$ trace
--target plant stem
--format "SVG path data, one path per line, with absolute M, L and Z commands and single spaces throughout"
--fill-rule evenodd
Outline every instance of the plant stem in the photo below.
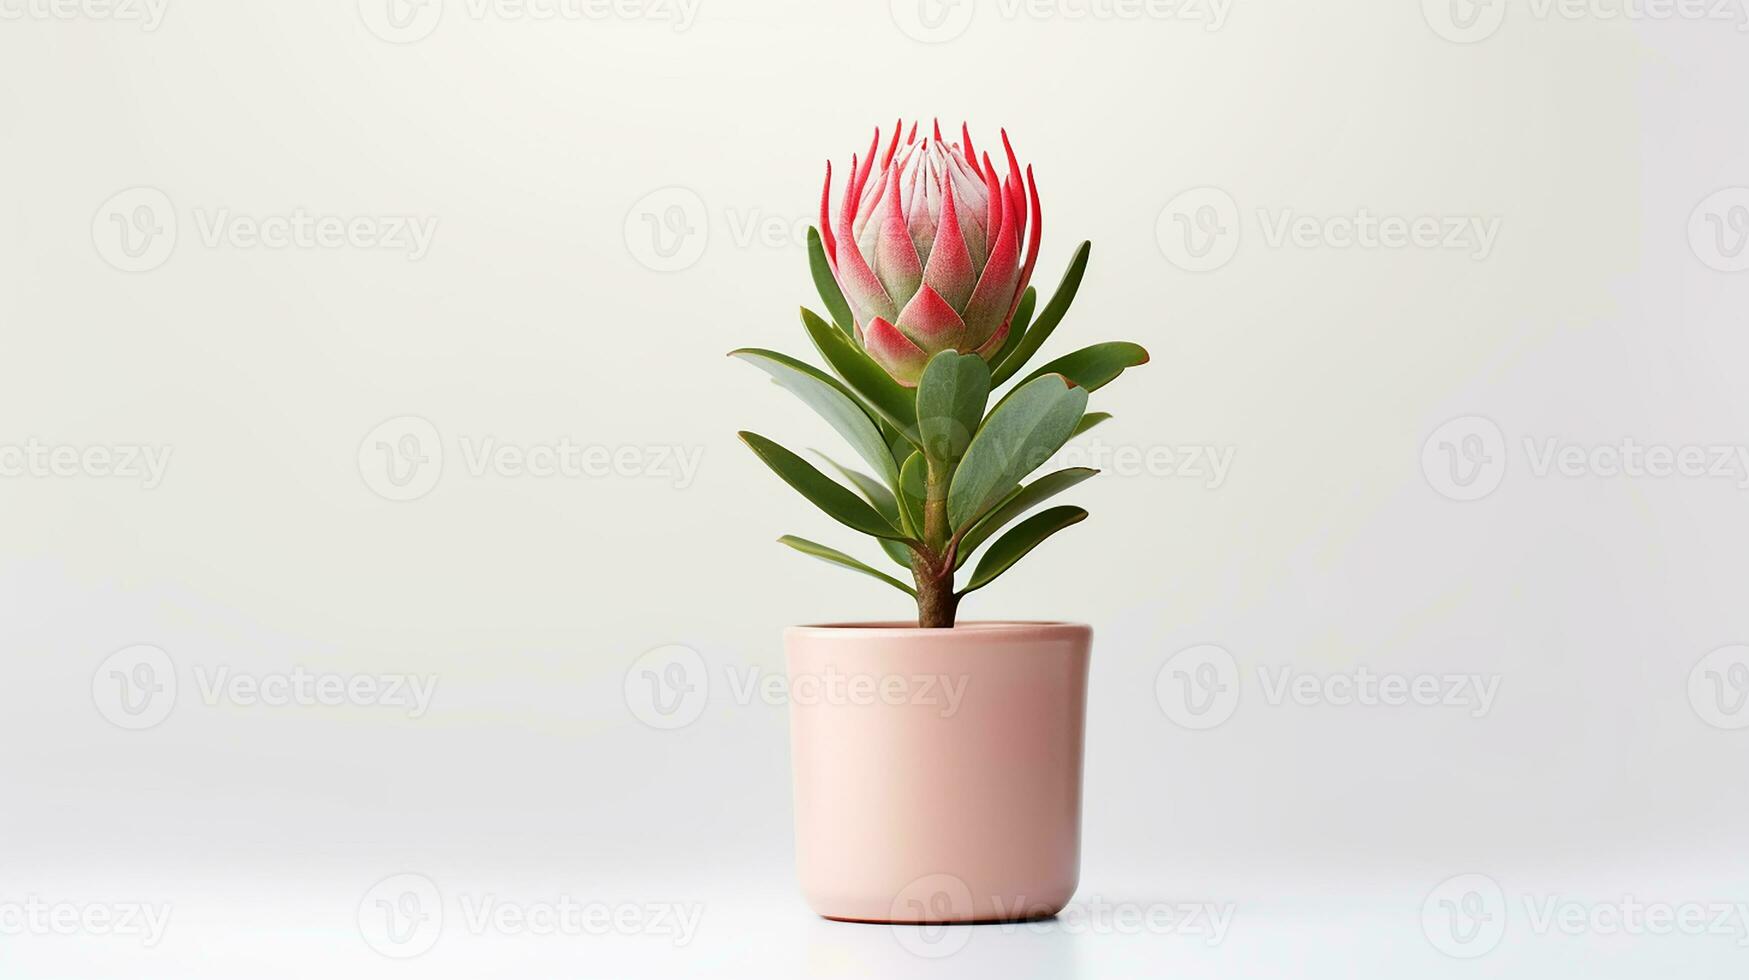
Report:
M 924 537 L 928 558 L 913 556 L 913 567 L 919 614 L 918 625 L 922 628 L 947 628 L 954 626 L 958 599 L 953 590 L 953 561 L 948 546 L 952 531 L 948 522 L 948 492 L 952 475 L 951 468 L 939 465 L 931 459 L 928 463 L 924 508 Z
M 955 625 L 958 597 L 952 592 L 951 573 L 944 579 L 935 579 L 933 585 L 925 586 L 922 577 L 918 581 L 918 592 L 919 628 L 950 628 Z

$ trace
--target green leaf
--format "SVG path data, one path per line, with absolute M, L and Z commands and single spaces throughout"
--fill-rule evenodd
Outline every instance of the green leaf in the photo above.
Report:
M 1029 381 L 1013 390 L 983 423 L 955 472 L 948 494 L 949 523 L 956 529 L 966 526 L 1015 489 L 1023 477 L 1044 463 L 1067 441 L 1084 412 L 1088 395 L 1086 389 L 1071 385 L 1063 377 L 1052 375 Z
M 1060 322 L 1074 299 L 1084 274 L 1092 243 L 1084 241 L 1077 250 L 1058 288 L 1016 348 L 1003 359 L 992 375 L 992 386 L 1000 385 L 1019 371 L 1042 346 Z
M 897 480 L 897 464 L 880 429 L 861 404 L 840 382 L 812 366 L 783 354 L 766 350 L 747 348 L 731 352 L 731 356 L 736 356 L 753 364 L 770 375 L 777 384 L 799 397 L 825 419 L 890 486 Z
M 902 530 L 906 529 L 900 514 L 896 498 L 892 490 L 875 478 L 856 470 L 845 467 L 821 454 L 822 458 L 835 469 L 863 495 L 887 521 Z M 883 538 L 879 541 L 884 551 L 902 568 L 910 570 L 912 552 L 909 546 L 901 541 Z
M 820 354 L 846 384 L 882 417 L 913 443 L 917 443 L 915 395 L 913 391 L 902 386 L 868 356 L 854 340 L 804 308 L 801 312 L 804 326 Z
M 955 569 L 961 567 L 981 544 L 1002 528 L 1039 503 L 1095 475 L 1099 470 L 1083 467 L 1073 467 L 1052 472 L 1014 491 L 973 526 L 961 539 L 956 554 Z
M 1119 376 L 1125 369 L 1147 363 L 1150 355 L 1140 345 L 1127 342 L 1107 342 L 1081 349 L 1051 361 L 1028 376 L 1027 381 L 1048 374 L 1059 374 L 1069 378 L 1071 382 L 1091 392 L 1107 384 Z
M 926 365 L 917 390 L 916 402 L 919 434 L 926 456 L 950 469 L 961 459 L 983 419 L 989 391 L 989 372 L 987 364 L 976 354 L 962 354 L 949 350 L 936 354 Z
M 827 477 L 800 457 L 779 445 L 757 434 L 744 431 L 738 434 L 762 460 L 786 482 L 830 516 L 849 527 L 875 537 L 905 539 L 905 535 L 889 523 L 870 505 L 853 492 Z
M 985 586 L 1005 572 L 1051 535 L 1086 518 L 1089 514 L 1079 507 L 1062 506 L 1049 509 L 1031 517 L 997 540 L 980 561 L 965 589 L 960 592 L 962 596 Z
M 903 525 L 912 537 L 921 539 L 924 529 L 924 510 L 927 488 L 927 463 L 922 452 L 913 452 L 901 468 L 898 498 L 901 508 Z
M 1009 354 L 1019 346 L 1027 329 L 1037 301 L 1037 290 L 1029 285 L 1024 292 L 1010 323 L 1010 331 L 1002 346 L 989 362 L 994 365 L 1000 365 Z
M 877 570 L 839 551 L 811 541 L 791 535 L 786 535 L 778 541 L 800 552 L 836 565 L 856 571 L 880 580 L 906 593 L 914 598 L 916 594 L 914 589 L 895 578 Z
M 818 293 L 837 326 L 849 337 L 854 337 L 854 321 L 848 304 L 836 281 L 824 250 L 822 240 L 817 229 L 811 226 L 808 231 L 808 249 L 811 274 Z
M 882 435 L 887 445 L 891 456 L 896 462 L 906 460 L 915 449 L 912 443 L 892 425 L 884 419 L 876 419 Z
M 878 540 L 883 550 L 895 563 L 908 572 L 912 569 L 912 560 L 913 551 L 905 542 L 882 538 Z
M 1072 434 L 1072 438 L 1080 435 L 1112 417 L 1111 413 L 1101 412 L 1090 412 L 1085 414 L 1078 424 Z
M 899 521 L 897 503 L 893 493 L 886 484 L 867 474 L 844 466 L 816 451 L 817 455 L 841 475 L 890 523 L 897 527 Z

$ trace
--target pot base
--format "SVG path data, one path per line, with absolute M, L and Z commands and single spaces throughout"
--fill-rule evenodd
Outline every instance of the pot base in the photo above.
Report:
M 899 925 L 962 925 L 966 926 L 1012 924 L 1021 924 L 1054 919 L 1061 909 L 1052 912 L 1017 918 L 983 918 L 968 920 L 939 921 L 924 919 L 875 919 L 859 918 L 821 914 L 821 918 L 831 921 L 855 924 L 882 925 L 894 926 Z

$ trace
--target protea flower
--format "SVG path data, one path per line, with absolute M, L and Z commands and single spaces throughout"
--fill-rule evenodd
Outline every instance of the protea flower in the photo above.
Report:
M 829 161 L 821 201 L 821 238 L 836 279 L 851 308 L 858 337 L 867 353 L 901 384 L 915 387 L 931 355 L 951 349 L 992 360 L 1008 338 L 1011 319 L 1032 275 L 1040 243 L 1040 205 L 1030 166 L 1024 179 L 1004 130 L 1002 137 L 1008 175 L 1000 178 L 987 153 L 979 157 L 963 124 L 961 143 L 946 143 L 937 124 L 932 135 L 919 140 L 915 123 L 901 145 L 898 124 L 876 167 L 874 158 L 881 141 L 879 129 L 860 162 L 854 155 L 835 230 L 830 218 L 831 166 Z

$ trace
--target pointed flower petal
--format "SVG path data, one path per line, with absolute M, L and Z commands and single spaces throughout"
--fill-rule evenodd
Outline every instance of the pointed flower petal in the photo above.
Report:
M 927 354 L 932 355 L 946 350 L 959 348 L 965 331 L 965 323 L 948 303 L 928 285 L 924 285 L 900 313 L 898 324 L 899 329 Z
M 863 337 L 865 348 L 870 357 L 901 384 L 911 388 L 916 386 L 928 361 L 928 356 L 884 318 L 877 317 L 868 324 Z

